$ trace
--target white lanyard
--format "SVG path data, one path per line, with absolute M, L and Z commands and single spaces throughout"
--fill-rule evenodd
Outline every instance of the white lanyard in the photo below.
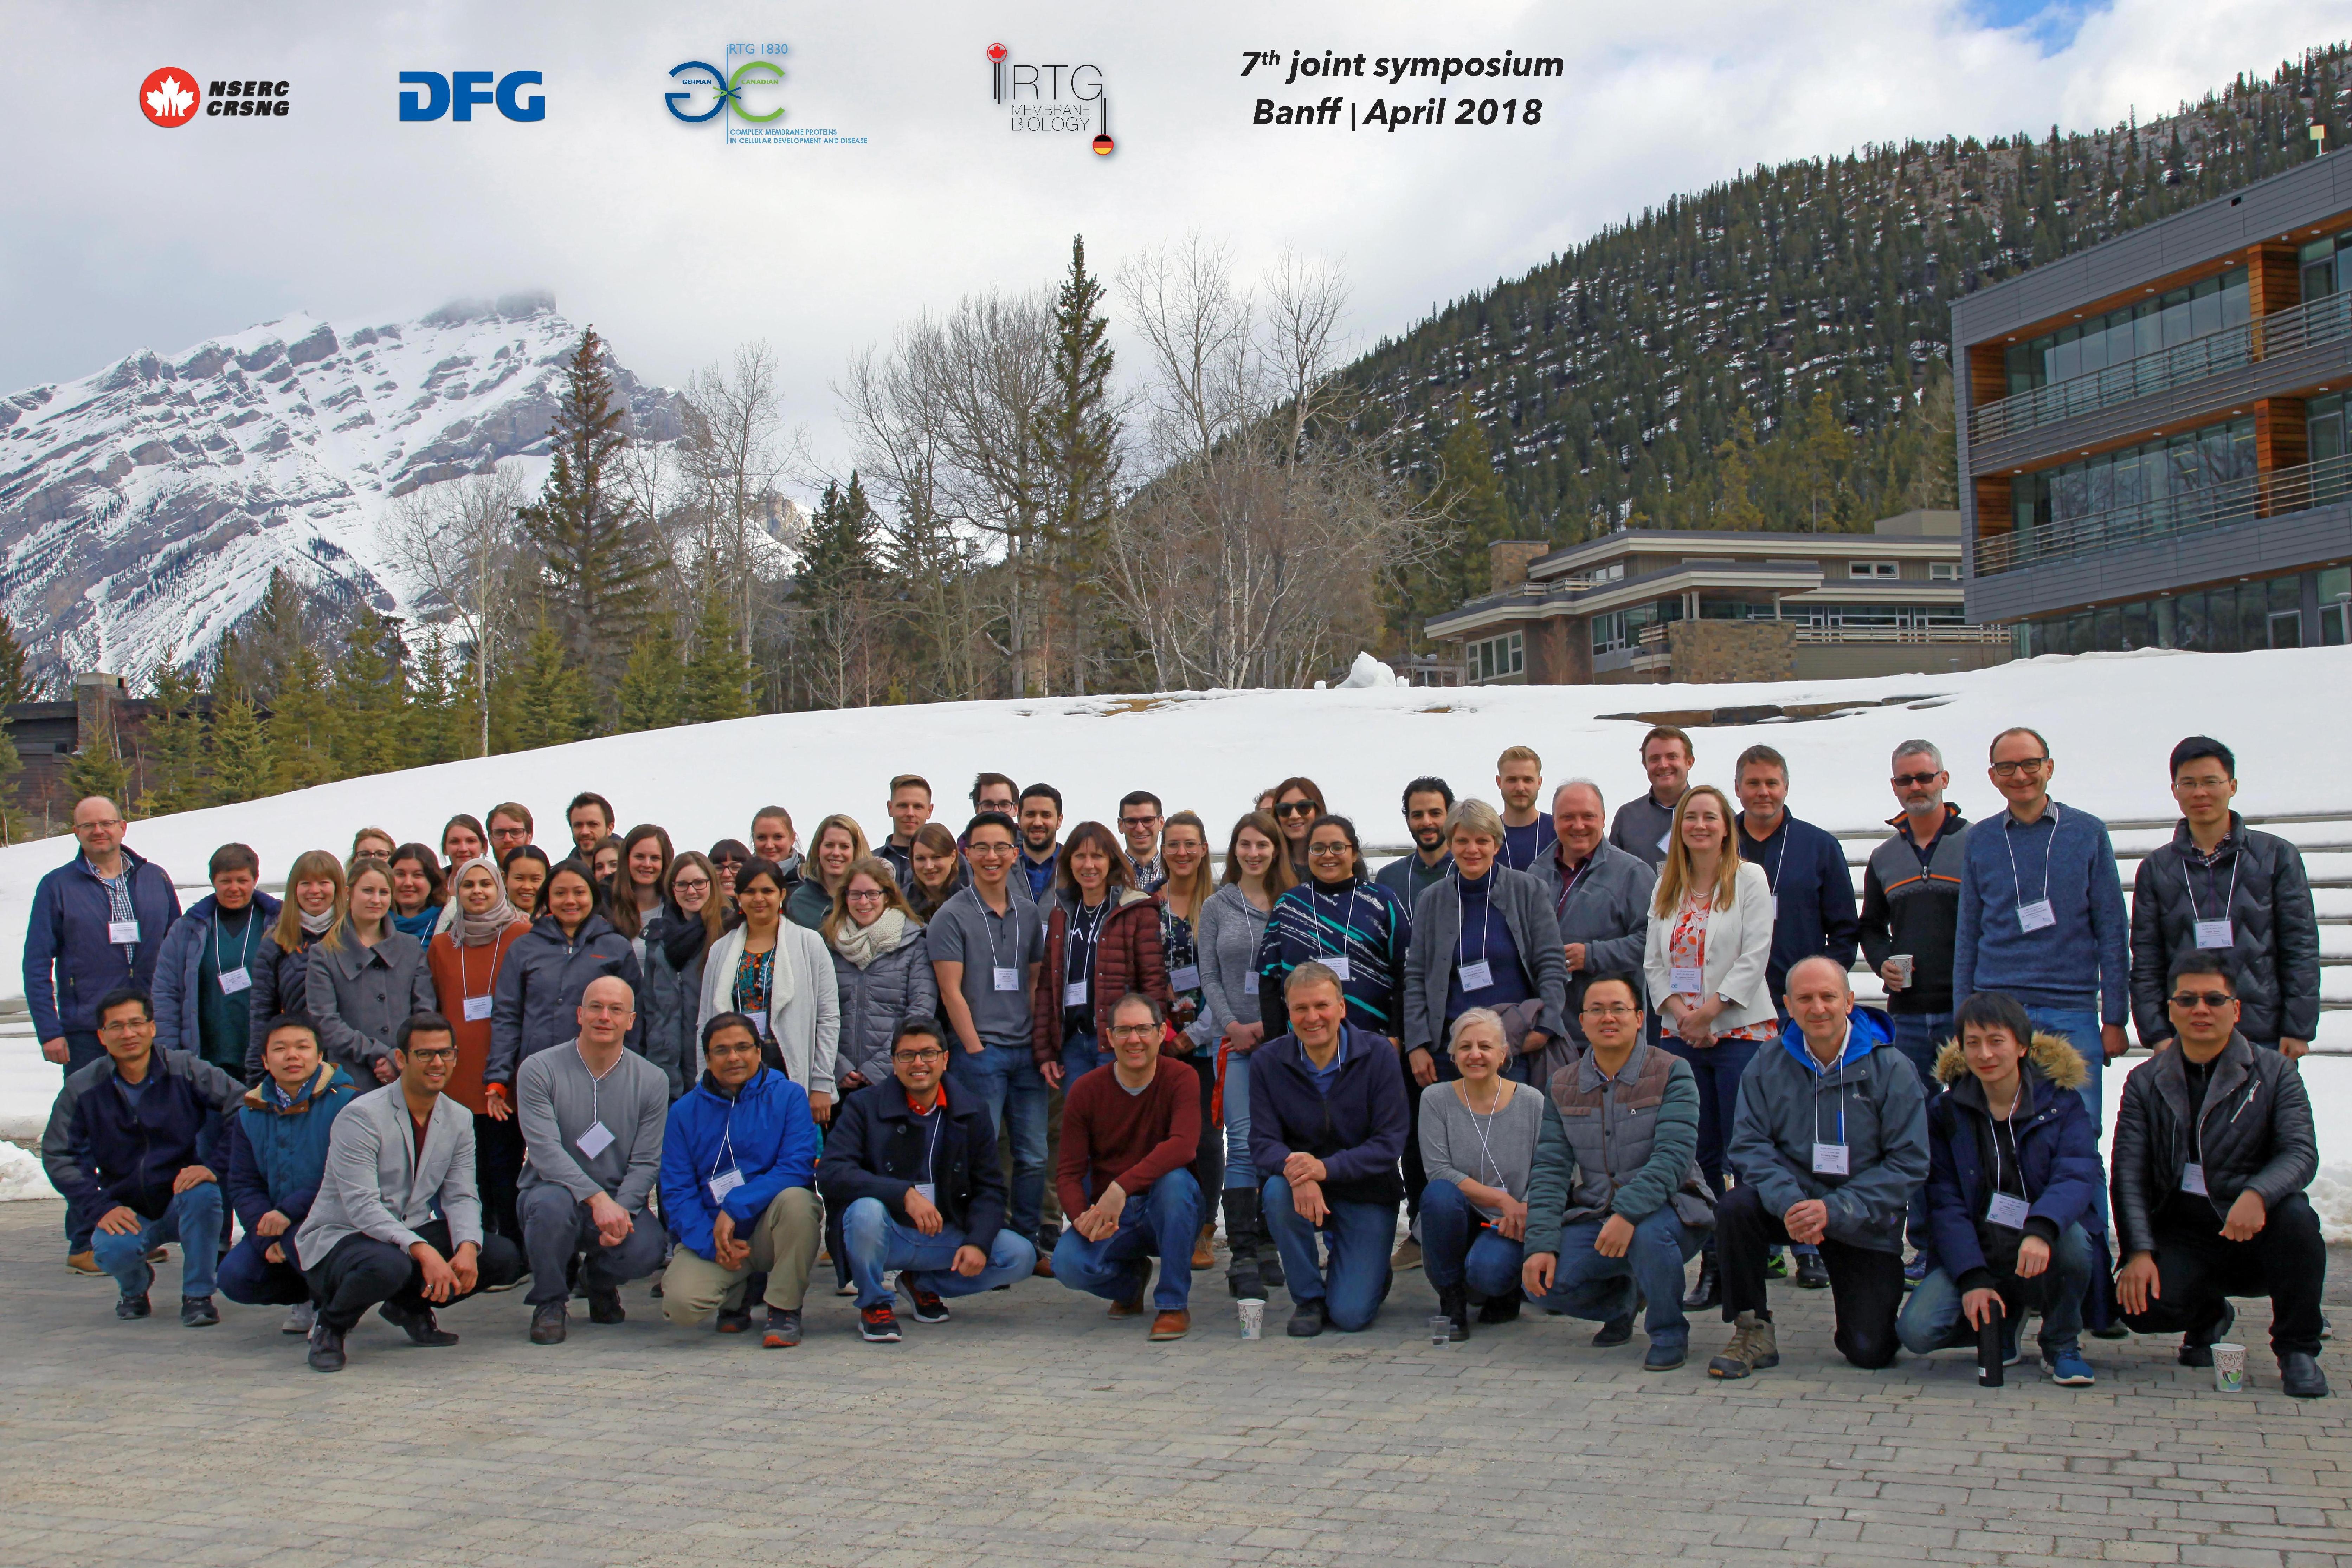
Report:
M 1108 894 L 1089 919 L 1082 904 L 1070 921 L 1066 939 L 1066 983 L 1073 985 L 1087 983 L 1096 969 L 1095 951 L 1110 906 Z M 1083 970 L 1075 979 L 1066 973 L 1070 955 L 1078 950 L 1080 930 L 1083 925 L 1085 936 Z
M 2052 862 L 2054 858 L 2055 839 L 2061 820 L 2061 810 L 2054 801 L 2048 807 L 2052 829 L 2052 836 L 2046 848 L 2043 883 L 2039 907 L 2053 915 L 2052 920 L 2043 924 L 2054 924 L 2054 911 L 2050 910 L 2049 891 Z M 2003 842 L 2011 862 L 2014 899 L 2021 915 L 2027 906 L 2022 897 L 2021 882 L 2015 859 L 2012 833 L 2015 824 L 2013 815 L 2004 819 Z
M 1352 915 L 1360 889 L 1351 882 L 1339 923 L 1340 934 L 1338 939 L 1338 953 L 1344 957 L 1348 951 L 1347 938 L 1351 928 Z M 1308 884 L 1313 940 L 1315 945 L 1314 956 L 1319 960 L 1327 956 L 1323 951 L 1323 930 L 1319 909 L 1319 890 L 1311 880 Z
M 709 1174 L 709 1179 L 715 1179 L 722 1170 L 733 1168 L 734 1162 L 731 1157 L 731 1122 L 736 1102 L 730 1100 L 726 1121 L 722 1130 L 722 1143 Z M 737 1091 L 740 1097 L 740 1088 Z
M 2242 853 L 2233 852 L 2231 880 L 2218 921 L 2207 921 L 2200 914 L 2186 856 L 2182 863 L 2182 876 L 2191 915 L 2192 942 L 2199 949 L 2227 948 L 2233 945 L 2234 937 L 2230 929 L 2236 882 L 2243 858 Z M 2207 863 L 2210 891 L 2211 867 Z M 2210 928 L 2217 925 L 2222 928 L 2218 933 Z M 2220 937 L 2210 942 L 2207 937 Z
M 1457 870 L 1454 877 L 1457 897 L 1457 969 L 1472 968 L 1467 957 L 1466 936 L 1466 911 L 1461 888 L 1462 879 Z M 1491 974 L 1491 962 L 1487 956 L 1491 936 L 1492 908 L 1494 889 L 1493 872 L 1490 867 L 1486 894 L 1482 904 L 1482 929 L 1480 967 L 1486 967 Z M 1486 984 L 1475 988 L 1465 985 L 1465 989 L 1483 989 L 1492 983 L 1490 978 Z
M 1465 1092 L 1462 1096 L 1464 1106 L 1469 1115 L 1482 1148 L 1483 1169 L 1491 1171 L 1495 1178 L 1494 1186 L 1507 1191 L 1503 1173 L 1492 1154 L 1488 1133 L 1493 1122 L 1508 1102 L 1508 1093 L 1498 1093 L 1494 1110 L 1482 1122 Z M 1498 1082 L 1508 1084 L 1507 1081 L 1497 1079 Z
M 241 943 L 240 963 L 234 971 L 228 970 L 222 962 L 219 936 L 221 922 L 217 911 L 212 923 L 210 931 L 216 978 L 233 972 L 242 976 L 248 970 L 257 938 L 254 909 L 250 903 L 247 906 L 247 919 Z

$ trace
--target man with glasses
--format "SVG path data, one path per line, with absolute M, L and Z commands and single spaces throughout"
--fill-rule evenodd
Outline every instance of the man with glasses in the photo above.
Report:
M 43 876 L 30 904 L 22 956 L 23 983 L 33 1028 L 44 1058 L 63 1067 L 65 1078 L 107 1056 L 91 1003 L 122 987 L 151 989 L 162 942 L 182 911 L 169 873 L 123 847 L 125 822 L 114 801 L 94 795 L 75 804 L 71 827 L 81 851 L 74 860 Z M 90 1241 L 97 1218 L 69 1196 L 65 1218 L 69 1267 L 87 1275 L 100 1272 Z
M 716 1015 L 702 1029 L 703 1078 L 669 1109 L 660 1176 L 663 1218 L 677 1244 L 661 1281 L 663 1315 L 678 1327 L 693 1327 L 716 1313 L 719 1333 L 746 1333 L 755 1299 L 767 1307 L 762 1345 L 778 1349 L 798 1342 L 806 1284 L 823 1237 L 823 1213 L 812 1184 L 821 1141 L 805 1091 L 782 1071 L 763 1065 L 758 1030 L 748 1016 L 731 1012 Z M 852 1095 L 844 1109 L 866 1098 Z
M 1118 827 L 1135 873 L 1135 887 L 1147 894 L 1157 891 L 1167 880 L 1167 873 L 1159 853 L 1159 841 L 1163 821 L 1163 806 L 1159 797 L 1147 790 L 1135 790 L 1123 797 L 1119 804 Z
M 2169 966 L 2168 1016 L 2176 1045 L 2137 1067 L 2126 1081 L 2113 1149 L 2113 1206 L 2125 1263 L 2115 1282 L 2126 1323 L 2137 1333 L 2184 1333 L 2177 1358 L 2183 1366 L 2207 1368 L 2235 1320 L 2231 1296 L 2269 1296 L 2272 1304 L 2271 1338 L 2284 1393 L 2300 1398 L 2325 1397 L 2329 1388 L 2318 1363 L 2327 1252 L 2318 1219 L 2305 1192 L 2318 1169 L 2314 1119 L 2298 1065 L 2283 1052 L 2255 1049 L 2239 1029 L 2242 1008 L 2230 953 L 2190 951 Z
M 1408 911 L 1414 907 L 1421 892 L 1444 881 L 1452 868 L 1446 824 L 1455 796 L 1444 779 L 1424 776 L 1409 782 L 1402 794 L 1402 810 L 1414 851 L 1381 868 L 1374 880 L 1396 894 Z
M 1036 902 L 1015 894 L 1016 830 L 1013 818 L 992 810 L 974 816 L 965 833 L 971 883 L 950 897 L 927 925 L 926 938 L 942 1009 L 950 1031 L 949 1081 L 953 1094 L 973 1106 L 986 1106 L 992 1126 L 1010 1129 L 1013 1161 L 1009 1224 L 1014 1232 L 1034 1244 L 1041 1221 L 1048 1146 L 1047 1090 L 1033 1056 L 1031 997 L 1046 940 Z
M 92 1218 L 96 1269 L 115 1278 L 120 1288 L 116 1317 L 137 1320 L 150 1315 L 151 1255 L 164 1241 L 177 1240 L 183 1249 L 180 1322 L 184 1326 L 210 1326 L 219 1321 L 214 1295 L 225 1199 L 217 1173 L 199 1157 L 199 1148 L 236 1107 L 243 1086 L 192 1052 L 157 1052 L 152 1009 L 144 991 L 122 986 L 100 998 L 94 1010 L 101 1057 L 71 1072 L 57 1098 L 40 1144 L 44 1168 L 52 1185 Z
M 1923 738 L 1898 744 L 1893 756 L 1891 785 L 1900 810 L 1890 821 L 1895 831 L 1874 848 L 1865 865 L 1860 919 L 1860 943 L 1864 960 L 1884 982 L 1896 1046 L 1910 1061 L 1931 1104 L 1940 1090 L 1934 1070 L 1937 1054 L 1954 1031 L 1953 956 L 1964 856 L 1965 822 L 1959 809 L 1944 800 L 1950 780 L 1938 747 Z M 1924 1186 L 1910 1198 L 1908 1231 L 1914 1255 L 1905 1271 L 1915 1285 L 1932 1269 L 1927 1200 Z
M 929 785 L 920 775 L 904 774 L 891 779 L 886 810 L 892 824 L 891 832 L 875 847 L 875 853 L 891 865 L 902 892 L 914 887 L 911 851 L 917 834 L 932 818 L 932 798 Z
M 1112 1319 L 1140 1315 L 1152 1256 L 1160 1259 L 1151 1341 L 1174 1340 L 1188 1333 L 1192 1255 L 1201 1223 L 1203 1197 L 1190 1167 L 1198 1149 L 1201 1118 L 1197 1077 L 1190 1064 L 1160 1054 L 1164 1019 L 1157 1001 L 1131 992 L 1114 1004 L 1108 1030 L 1113 1061 L 1079 1077 L 1067 1090 L 1057 1175 L 1060 1203 L 1070 1222 L 1054 1250 L 1054 1275 L 1070 1288 L 1108 1299 Z
M 2137 868 L 2132 908 L 2132 1010 L 2141 1043 L 2158 1050 L 2172 1034 L 2164 1006 L 2164 977 L 2171 962 L 2184 953 L 2202 949 L 2231 952 L 2236 965 L 2240 1032 L 2255 1044 L 2298 1058 L 2308 1051 L 2320 1011 L 2320 946 L 2314 902 L 2301 852 L 2284 838 L 2248 828 L 2231 805 L 2239 789 L 2231 749 L 2220 741 L 2200 736 L 2181 740 L 2171 754 L 2172 792 L 2183 813 L 2170 841 L 2145 856 Z
M 1583 997 L 1596 975 L 1639 973 L 1643 960 L 1656 872 L 1638 857 L 1604 841 L 1605 804 L 1597 783 L 1578 779 L 1559 785 L 1550 801 L 1555 843 L 1534 870 L 1552 903 L 1560 931 L 1569 982 L 1564 1013 L 1574 1050 L 1584 1045 L 1579 1017 Z
M 1664 859 L 1675 810 L 1687 787 L 1696 755 L 1689 736 L 1677 727 L 1660 725 L 1648 731 L 1640 749 L 1640 758 L 1649 783 L 1649 792 L 1621 806 L 1610 829 L 1609 842 L 1642 859 L 1655 870 Z
M 618 1288 L 662 1268 L 665 1233 L 646 1207 L 658 1176 L 669 1102 L 667 1074 L 646 1057 L 625 1048 L 635 1018 L 633 991 L 625 979 L 608 974 L 589 981 L 575 1011 L 579 1033 L 571 1046 L 541 1051 L 523 1060 L 515 1075 L 516 1113 L 527 1152 L 519 1184 L 518 1211 L 532 1276 L 530 1343 L 546 1346 L 564 1343 L 571 1264 L 584 1251 L 578 1276 L 585 1288 L 591 1323 L 610 1324 L 625 1321 Z
M 310 1340 L 309 1364 L 320 1372 L 340 1371 L 346 1364 L 345 1340 L 371 1305 L 418 1346 L 445 1348 L 459 1337 L 438 1327 L 434 1309 L 483 1291 L 503 1290 L 525 1272 L 524 1256 L 509 1239 L 483 1233 L 475 1175 L 474 1115 L 443 1092 L 458 1057 L 451 1024 L 437 1013 L 419 1013 L 402 1022 L 394 1044 L 395 1080 L 354 1099 L 332 1123 L 323 1179 L 294 1245 L 319 1310 Z
M 997 1157 L 997 1135 L 988 1109 L 966 1097 L 951 1104 L 944 1082 L 948 1060 L 943 1027 L 929 1017 L 910 1017 L 898 1024 L 890 1050 L 895 1084 L 850 1097 L 826 1136 L 817 1179 L 828 1207 L 840 1213 L 845 1260 L 857 1290 L 861 1336 L 869 1343 L 897 1343 L 901 1336 L 885 1272 L 898 1270 L 897 1289 L 908 1294 L 916 1322 L 935 1325 L 950 1318 L 944 1298 L 990 1291 L 1032 1274 L 1037 1254 L 1032 1243 L 1004 1227 L 1006 1192 Z
M 527 808 L 518 802 L 506 802 L 493 809 L 487 819 L 487 830 L 491 858 L 502 864 L 509 851 L 531 843 L 534 830 L 533 817 Z

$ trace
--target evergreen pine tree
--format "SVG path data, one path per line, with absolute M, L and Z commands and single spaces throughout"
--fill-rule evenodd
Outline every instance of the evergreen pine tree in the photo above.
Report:
M 396 619 L 385 617 L 362 601 L 346 635 L 342 658 L 334 672 L 335 752 L 338 772 L 344 777 L 367 777 L 410 766 L 407 733 L 407 653 Z
M 686 716 L 686 670 L 680 661 L 675 635 L 666 621 L 658 621 L 633 644 L 619 690 L 619 729 L 624 733 L 666 728 L 680 724 Z
M 751 663 L 743 657 L 727 603 L 715 592 L 708 594 L 695 629 L 695 653 L 684 670 L 684 711 L 687 721 L 698 723 L 748 716 L 752 710 L 748 694 L 752 674 Z
M 286 669 L 281 685 L 274 696 L 267 729 L 271 766 L 271 793 L 280 793 L 331 781 L 341 776 L 335 758 L 339 713 L 326 667 L 315 651 L 305 644 L 297 647 Z
M 111 727 L 100 731 L 91 743 L 76 752 L 64 778 L 68 800 L 76 802 L 91 796 L 103 796 L 129 812 L 130 769 L 121 753 Z
M 804 668 L 812 697 L 818 706 L 855 706 L 861 697 L 872 600 L 881 570 L 877 556 L 877 525 L 856 472 L 845 487 L 828 482 L 815 513 L 803 534 L 792 596 L 805 616 Z
M 209 803 L 204 724 L 194 706 L 194 684 L 169 663 L 157 668 L 146 727 L 146 766 L 141 810 L 149 815 L 162 815 L 197 809 Z
M 1100 309 L 1106 292 L 1099 279 L 1087 271 L 1082 236 L 1074 236 L 1070 269 L 1056 299 L 1051 367 L 1052 392 L 1043 418 L 1043 449 L 1052 485 L 1045 540 L 1057 595 L 1064 602 L 1066 621 L 1079 640 L 1070 652 L 1075 689 L 1085 694 L 1089 650 L 1081 639 L 1094 619 L 1085 603 L 1113 507 L 1120 422 L 1109 392 L 1114 356 L 1108 342 L 1108 320 Z
M 583 737 L 586 732 L 586 682 L 570 660 L 564 641 L 543 614 L 525 644 L 520 661 L 511 662 L 500 683 L 509 689 L 501 705 L 505 743 L 500 750 L 523 750 L 567 743 Z
M 451 655 L 440 628 L 428 631 L 420 648 L 411 656 L 404 724 L 406 752 L 399 767 L 418 767 L 471 757 L 477 745 L 478 716 L 467 669 Z
M 226 804 L 260 798 L 271 791 L 274 772 L 267 731 L 252 705 L 238 692 L 215 681 L 213 696 L 212 745 L 213 764 L 209 804 Z
M 8 616 L 0 611 L 0 706 L 39 700 L 38 687 L 27 671 L 26 652 Z

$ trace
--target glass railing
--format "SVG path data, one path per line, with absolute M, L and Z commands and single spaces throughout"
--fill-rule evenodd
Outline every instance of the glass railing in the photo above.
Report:
M 2352 291 L 2330 296 L 2093 371 L 1992 402 L 1970 413 L 1970 444 L 1980 444 L 2017 433 L 2193 382 L 2261 360 L 2352 336 Z
M 1979 539 L 1975 552 L 1975 576 L 1984 578 L 2032 566 L 2218 528 L 2256 517 L 2288 514 L 2352 499 L 2352 454 L 2189 490 L 2157 500 L 2062 520 Z

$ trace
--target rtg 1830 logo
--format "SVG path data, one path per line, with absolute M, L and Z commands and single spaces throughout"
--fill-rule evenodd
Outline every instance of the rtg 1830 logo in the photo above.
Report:
M 805 122 L 805 115 L 788 116 L 798 78 L 788 84 L 786 68 L 791 47 L 782 42 L 729 43 L 723 53 L 724 68 L 701 60 L 688 60 L 671 68 L 663 102 L 674 120 L 695 127 L 718 122 L 727 146 L 863 145 L 867 138 Z
M 1008 47 L 1001 42 L 991 44 L 986 52 L 991 64 L 992 102 L 1009 110 L 1009 129 L 1015 133 L 1082 136 L 1092 131 L 1091 148 L 1096 154 L 1108 157 L 1116 148 L 1108 123 L 1108 99 L 1100 68 L 1091 63 L 1023 63 L 1014 61 Z

